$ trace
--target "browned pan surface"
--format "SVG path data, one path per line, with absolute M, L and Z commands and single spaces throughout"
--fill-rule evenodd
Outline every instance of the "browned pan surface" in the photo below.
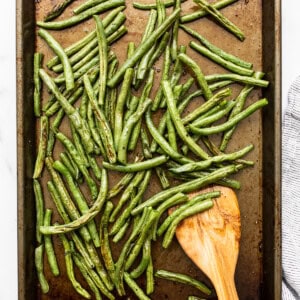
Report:
M 236 273 L 236 283 L 240 299 L 279 299 L 280 291 L 280 228 L 279 223 L 280 167 L 280 77 L 279 26 L 280 12 L 279 1 L 263 0 L 241 0 L 222 11 L 245 32 L 246 40 L 242 43 L 208 18 L 188 24 L 206 37 L 213 43 L 227 51 L 253 63 L 255 69 L 265 71 L 271 83 L 267 91 L 255 90 L 249 97 L 248 104 L 266 94 L 271 102 L 262 115 L 258 112 L 240 124 L 230 145 L 228 151 L 240 148 L 250 143 L 256 145 L 255 149 L 246 157 L 256 162 L 255 167 L 244 170 L 237 175 L 242 184 L 242 188 L 237 194 L 241 211 L 242 231 L 240 253 Z M 32 63 L 34 50 L 45 53 L 45 63 L 53 54 L 41 39 L 35 37 L 34 17 L 40 21 L 57 1 L 53 0 L 42 0 L 34 6 L 33 1 L 19 0 L 17 14 L 18 26 L 18 173 L 19 261 L 19 299 L 80 299 L 65 276 L 63 251 L 59 239 L 54 237 L 55 246 L 62 272 L 61 278 L 53 278 L 46 263 L 45 270 L 50 286 L 50 292 L 46 295 L 40 295 L 33 265 L 34 235 L 35 228 L 34 221 L 35 217 L 31 178 L 35 156 L 36 131 L 32 108 Z M 155 245 L 153 256 L 156 267 L 188 274 L 200 280 L 210 283 L 185 255 L 175 240 L 167 250 L 163 250 L 160 245 Z M 124 61 L 125 47 L 130 40 L 139 43 L 147 18 L 148 12 L 134 9 L 129 0 L 126 9 L 128 34 L 112 46 L 120 61 Z M 158 279 L 152 299 L 186 299 L 188 295 L 198 293 L 192 288 Z M 53 36 L 64 46 L 68 46 L 94 28 L 94 22 L 90 20 L 76 26 L 59 32 L 52 31 Z M 188 48 L 188 54 L 199 62 L 205 74 L 221 73 L 225 71 Z M 182 5 L 184 11 L 191 11 L 197 7 L 189 0 Z M 71 15 L 72 8 L 84 1 L 79 0 L 74 2 L 61 18 L 66 18 Z M 186 45 L 191 38 L 181 32 L 180 43 Z M 159 183 L 154 182 L 147 195 L 157 192 Z M 46 192 L 46 206 L 54 208 Z M 235 95 L 239 92 L 241 86 L 236 85 L 233 89 Z M 59 220 L 56 215 L 52 221 Z M 139 281 L 142 287 L 144 282 Z

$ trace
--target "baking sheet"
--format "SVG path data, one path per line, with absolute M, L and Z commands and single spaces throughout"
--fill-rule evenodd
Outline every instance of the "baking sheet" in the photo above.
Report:
M 253 63 L 256 70 L 264 70 L 271 86 L 265 91 L 255 90 L 249 98 L 248 103 L 266 95 L 271 103 L 263 110 L 263 114 L 257 113 L 240 124 L 235 137 L 228 150 L 234 150 L 253 142 L 257 147 L 247 158 L 257 161 L 255 167 L 241 172 L 238 177 L 242 184 L 242 190 L 237 192 L 240 205 L 242 221 L 242 233 L 240 253 L 236 273 L 236 283 L 240 299 L 280 299 L 280 293 L 280 173 L 280 23 L 280 1 L 241 0 L 222 11 L 245 32 L 246 40 L 242 43 L 208 18 L 186 24 L 201 33 L 213 43 L 227 51 Z M 35 245 L 35 216 L 31 177 L 34 164 L 36 136 L 35 123 L 32 110 L 32 60 L 35 49 L 46 53 L 44 62 L 53 55 L 44 42 L 35 37 L 34 19 L 41 20 L 45 14 L 57 1 L 43 0 L 34 7 L 33 3 L 19 0 L 17 13 L 18 27 L 17 37 L 18 49 L 18 180 L 19 266 L 19 299 L 41 299 L 33 264 L 33 253 Z M 177 243 L 173 242 L 169 249 L 163 251 L 159 246 L 154 249 L 155 264 L 162 268 L 189 274 L 198 279 L 210 283 L 185 255 Z M 130 41 L 139 42 L 149 12 L 137 10 L 131 7 L 128 0 L 126 9 L 128 34 L 112 47 L 122 62 L 124 51 L 119 51 Z M 152 299 L 184 299 L 190 294 L 195 294 L 196 290 L 158 279 Z M 43 299 L 79 299 L 65 276 L 56 280 L 49 274 L 49 282 L 51 289 L 48 295 L 42 296 Z M 89 20 L 78 26 L 67 29 L 63 33 L 50 31 L 64 47 L 81 37 L 95 27 L 93 21 Z M 222 73 L 223 69 L 197 54 L 189 48 L 187 53 L 198 61 L 205 74 Z M 60 266 L 64 266 L 62 250 L 56 237 L 55 239 L 56 249 L 60 262 Z M 190 0 L 182 4 L 185 11 L 197 8 Z M 83 1 L 75 1 L 61 18 L 65 18 L 71 15 L 72 8 Z M 190 38 L 183 33 L 180 38 L 180 42 L 187 45 Z M 242 87 L 235 85 L 234 94 Z M 46 263 L 45 268 L 46 274 L 50 273 Z M 155 192 L 155 182 L 151 192 Z M 46 195 L 46 202 L 50 205 L 49 200 Z

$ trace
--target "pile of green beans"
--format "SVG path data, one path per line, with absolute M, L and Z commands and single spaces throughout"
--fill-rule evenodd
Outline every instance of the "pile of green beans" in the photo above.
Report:
M 240 29 L 221 14 L 218 10 L 238 0 L 220 0 L 211 5 L 205 0 L 193 0 L 202 8 L 191 14 L 185 15 L 180 0 L 157 0 L 152 4 L 133 3 L 134 9 L 149 10 L 148 22 L 139 44 L 128 43 L 126 60 L 119 66 L 118 56 L 112 45 L 127 32 L 125 25 L 126 16 L 124 0 L 88 0 L 75 7 L 71 18 L 55 20 L 73 0 L 65 0 L 48 14 L 43 22 L 39 20 L 37 33 L 55 54 L 48 62 L 44 62 L 42 52 L 34 55 L 34 77 L 33 110 L 38 122 L 37 156 L 33 174 L 33 187 L 36 211 L 36 236 L 35 265 L 42 293 L 51 291 L 43 265 L 45 255 L 52 275 L 59 278 L 64 269 L 72 286 L 79 295 L 86 299 L 116 298 L 125 296 L 129 288 L 138 299 L 149 299 L 154 291 L 156 280 L 165 279 L 192 286 L 200 293 L 199 298 L 212 293 L 211 288 L 189 276 L 159 269 L 152 257 L 152 248 L 159 244 L 161 251 L 168 251 L 178 224 L 184 219 L 209 209 L 220 195 L 219 191 L 201 193 L 190 200 L 187 194 L 215 183 L 239 189 L 242 184 L 229 176 L 255 163 L 244 158 L 255 146 L 251 144 L 231 152 L 226 152 L 227 146 L 234 137 L 234 131 L 240 122 L 268 104 L 267 98 L 246 104 L 246 99 L 254 88 L 268 86 L 263 73 L 254 70 L 252 64 L 217 47 L 196 31 L 183 24 L 209 15 L 242 41 L 245 37 Z M 74 26 L 89 18 L 94 24 L 93 30 L 80 40 L 65 48 L 46 29 L 59 30 Z M 191 49 L 232 73 L 205 75 L 196 58 L 192 59 L 188 53 Z M 195 39 L 187 45 L 180 45 L 181 29 Z M 65 267 L 59 266 L 55 254 L 60 246 L 63 250 Z M 238 98 L 233 96 L 231 84 L 239 84 L 242 88 Z M 152 188 L 156 175 L 162 188 L 154 194 Z M 54 244 L 51 237 L 56 234 L 60 237 L 61 244 Z M 52 223 L 53 208 L 58 216 L 58 222 Z M 142 277 L 145 281 L 145 290 L 138 284 Z M 212 135 L 219 135 L 220 145 L 216 140 Z M 78 271 L 85 282 L 78 281 Z M 100 13 L 111 10 L 104 18 Z M 162 75 L 157 75 L 157 69 L 162 69 Z M 199 299 L 191 294 L 188 299 Z M 173 207 L 172 212 L 168 217 L 168 210 Z M 43 85 L 48 89 L 42 94 Z M 190 111 L 192 101 L 195 108 Z

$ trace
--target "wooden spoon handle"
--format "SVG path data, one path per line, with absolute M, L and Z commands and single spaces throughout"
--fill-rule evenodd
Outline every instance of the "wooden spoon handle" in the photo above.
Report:
M 218 300 L 237 300 L 239 299 L 238 296 L 236 289 L 235 282 L 234 284 L 234 279 L 229 277 L 223 278 L 222 279 L 219 275 L 219 278 L 215 278 L 214 285 L 216 289 L 217 297 L 218 295 Z

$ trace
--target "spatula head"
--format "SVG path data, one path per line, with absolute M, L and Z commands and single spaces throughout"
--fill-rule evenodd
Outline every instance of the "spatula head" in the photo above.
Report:
M 221 191 L 221 196 L 214 200 L 214 206 L 209 210 L 186 219 L 176 228 L 176 236 L 181 246 L 185 252 L 192 260 L 211 280 L 217 292 L 219 299 L 237 299 L 237 295 L 234 295 L 235 290 L 234 281 L 234 275 L 239 251 L 240 229 L 240 213 L 236 195 L 232 189 L 220 186 L 214 186 L 189 195 L 192 197 L 197 194 L 212 191 Z

